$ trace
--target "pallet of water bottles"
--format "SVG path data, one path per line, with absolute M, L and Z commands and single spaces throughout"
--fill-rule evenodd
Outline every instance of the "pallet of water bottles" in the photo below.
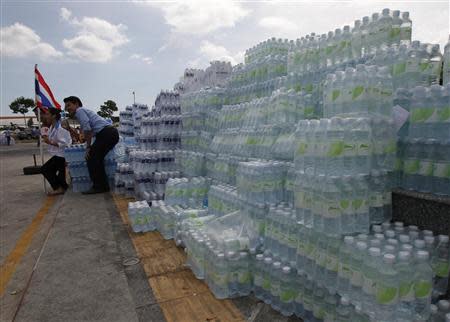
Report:
M 86 153 L 86 144 L 77 144 L 69 146 L 65 150 L 65 157 L 68 164 L 70 176 L 71 176 L 73 191 L 76 192 L 80 192 L 88 190 L 92 186 L 92 182 L 89 176 L 89 172 L 87 164 L 85 157 Z M 104 160 L 105 171 L 109 180 L 111 185 L 114 179 L 114 175 L 116 171 L 116 164 L 114 156 L 114 148 L 106 156 Z

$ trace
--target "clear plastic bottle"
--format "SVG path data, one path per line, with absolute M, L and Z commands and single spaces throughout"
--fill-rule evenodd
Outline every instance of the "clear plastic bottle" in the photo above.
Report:
M 368 315 L 374 317 L 376 312 L 375 301 L 376 286 L 377 272 L 379 266 L 381 262 L 381 252 L 380 248 L 371 247 L 364 258 L 362 266 L 363 283 L 362 284 L 362 296 L 363 298 L 361 306 Z
M 415 264 L 414 287 L 415 297 L 414 304 L 415 320 L 425 321 L 429 318 L 430 314 L 430 310 L 432 290 L 432 279 L 433 273 L 431 268 L 429 264 L 429 252 L 420 250 L 415 253 L 415 258 L 416 266 Z
M 295 283 L 293 279 L 296 277 L 290 266 L 284 266 L 282 269 L 281 279 L 280 300 L 280 312 L 285 316 L 291 316 L 294 312 L 294 302 L 297 295 L 297 291 L 295 288 Z
M 387 253 L 383 255 L 383 260 L 378 269 L 376 284 L 376 299 L 378 311 L 376 312 L 377 321 L 384 322 L 393 321 L 398 300 L 399 288 L 399 283 L 398 274 L 396 271 L 394 266 L 396 258 L 394 254 Z
M 450 270 L 449 241 L 449 237 L 446 235 L 438 235 L 438 243 L 435 254 L 432 260 L 432 265 L 435 276 L 434 285 L 434 292 L 440 295 L 445 294 L 447 290 L 448 284 L 448 278 Z
M 399 303 L 396 318 L 398 322 L 403 322 L 412 321 L 414 317 L 414 269 L 412 258 L 412 253 L 405 251 L 400 251 L 398 254 L 398 260 L 396 264 L 396 269 L 398 273 L 399 279 Z

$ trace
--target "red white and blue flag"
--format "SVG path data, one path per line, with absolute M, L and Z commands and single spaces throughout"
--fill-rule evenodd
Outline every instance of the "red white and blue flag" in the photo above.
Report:
M 56 100 L 50 88 L 45 81 L 43 77 L 37 68 L 37 65 L 35 65 L 35 98 L 37 107 L 41 109 L 41 110 L 53 107 L 61 110 L 61 106 Z

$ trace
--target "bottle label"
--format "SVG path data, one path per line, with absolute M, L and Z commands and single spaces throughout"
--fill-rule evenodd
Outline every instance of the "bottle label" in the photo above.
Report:
M 404 73 L 405 73 L 406 69 L 406 62 L 401 62 L 396 64 L 395 64 L 393 68 L 393 76 L 398 76 Z
M 418 123 L 429 122 L 428 120 L 431 118 L 434 112 L 434 108 L 415 108 L 417 109 L 413 109 L 411 113 L 411 123 L 415 124 Z
M 238 275 L 238 279 L 239 283 L 244 284 L 249 284 L 251 281 L 251 275 L 249 271 L 245 270 L 243 271 L 239 271 Z
M 430 160 L 420 160 L 420 166 L 418 171 L 418 175 L 419 174 L 423 176 L 433 176 L 433 162 Z
M 284 289 L 280 294 L 280 300 L 285 303 L 289 303 L 293 301 L 294 300 L 296 296 L 296 292 L 294 290 L 290 289 Z
M 351 201 L 349 200 L 340 200 L 339 203 L 341 211 L 341 213 L 346 214 L 348 215 L 352 213 L 351 206 Z
M 432 282 L 427 280 L 417 280 L 414 285 L 414 289 L 415 297 L 421 299 L 431 297 L 432 286 Z
M 403 281 L 400 283 L 399 292 L 399 296 L 400 300 L 405 301 L 410 301 L 414 300 L 415 296 L 414 291 L 414 283 L 411 281 Z
M 401 30 L 400 26 L 396 25 L 393 25 L 391 29 L 389 35 L 389 39 L 390 37 L 391 41 L 395 39 L 399 38 L 401 31 Z
M 448 277 L 450 270 L 450 265 L 448 262 L 444 261 L 440 261 L 435 265 L 434 270 L 435 274 L 439 277 L 444 278 Z
M 436 162 L 434 165 L 434 176 L 440 178 L 450 179 L 450 162 Z
M 337 100 L 341 93 L 340 90 L 334 90 L 333 89 L 331 98 L 333 102 Z
M 366 142 L 358 144 L 358 148 L 357 155 L 362 156 L 368 156 L 370 153 L 370 144 L 369 142 Z
M 330 143 L 328 147 L 327 156 L 330 157 L 339 157 L 343 155 L 344 149 L 345 146 L 343 141 L 335 141 L 331 143 Z
M 450 123 L 450 106 L 448 106 L 437 110 L 437 119 L 439 122 Z
M 406 159 L 404 162 L 404 172 L 409 175 L 417 174 L 420 168 L 420 160 L 416 159 Z
M 382 283 L 380 283 L 376 285 L 376 297 L 377 303 L 385 305 L 391 305 L 396 303 L 398 299 L 398 288 L 394 287 L 395 286 L 386 285 Z
M 362 95 L 364 92 L 364 87 L 362 86 L 355 86 L 357 87 L 353 88 L 351 95 L 352 95 L 352 100 L 354 100 L 354 101 L 362 98 L 364 96 Z
M 262 284 L 262 288 L 266 290 L 270 291 L 271 287 L 271 284 L 270 277 L 265 277 Z
M 355 155 L 356 155 L 356 149 L 354 144 L 348 143 L 344 143 L 344 155 L 347 157 L 351 157 Z

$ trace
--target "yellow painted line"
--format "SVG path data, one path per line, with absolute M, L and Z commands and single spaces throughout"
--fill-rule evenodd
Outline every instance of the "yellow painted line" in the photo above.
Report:
M 5 261 L 0 268 L 0 296 L 2 296 L 6 288 L 6 286 L 10 280 L 22 258 L 25 254 L 35 234 L 38 230 L 41 223 L 43 219 L 55 202 L 57 197 L 48 196 L 43 205 L 27 228 L 22 234 L 20 238 L 16 244 L 14 248 L 8 256 Z

